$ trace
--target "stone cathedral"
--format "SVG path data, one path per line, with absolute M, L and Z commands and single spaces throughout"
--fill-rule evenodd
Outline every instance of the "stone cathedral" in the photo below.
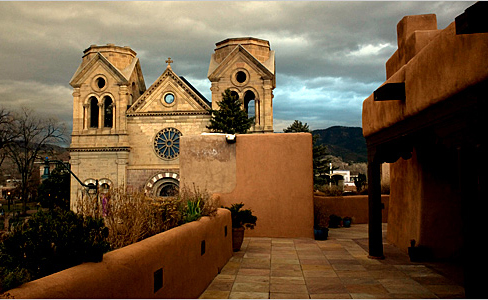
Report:
M 208 108 L 217 109 L 224 90 L 229 89 L 241 100 L 243 109 L 247 111 L 249 117 L 255 116 L 255 122 L 250 131 L 254 133 L 273 133 L 273 90 L 275 86 L 275 54 L 271 49 L 268 41 L 250 37 L 246 38 L 230 38 L 217 43 L 214 52 L 211 56 L 207 76 L 211 83 L 212 98 L 210 102 L 183 77 L 174 73 L 171 67 L 172 60 L 168 58 L 166 68 L 150 87 L 146 88 L 140 62 L 135 51 L 126 46 L 122 47 L 109 44 L 102 46 L 92 45 L 83 52 L 82 61 L 69 83 L 73 88 L 73 127 L 71 144 L 69 149 L 71 169 L 81 181 L 88 185 L 98 184 L 102 192 L 111 187 L 124 187 L 130 190 L 144 190 L 147 194 L 155 196 L 169 196 L 179 189 L 179 137 L 183 135 L 196 135 L 208 131 L 207 126 L 211 117 Z M 80 194 L 82 186 L 73 178 L 71 184 L 71 206 Z

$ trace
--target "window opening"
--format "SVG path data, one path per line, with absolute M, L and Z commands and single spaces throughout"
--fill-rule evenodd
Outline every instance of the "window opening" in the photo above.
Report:
M 247 77 L 246 73 L 242 71 L 238 71 L 236 74 L 236 81 L 240 83 L 244 83 L 246 81 Z
M 231 96 L 236 97 L 234 98 L 239 99 L 239 96 L 237 92 L 235 91 L 231 91 Z
M 159 194 L 160 197 L 170 197 L 177 196 L 179 191 L 179 189 L 177 185 L 175 183 L 171 182 L 165 182 L 167 183 L 163 183 L 160 191 Z
M 154 148 L 156 152 L 161 158 L 166 159 L 176 159 L 179 155 L 179 146 L 180 148 L 179 140 L 181 133 L 180 131 L 174 128 L 165 128 L 158 133 L 155 138 L 154 143 Z
M 244 100 L 244 108 L 248 115 L 248 118 L 256 117 L 257 120 L 256 108 L 256 104 L 255 95 L 252 91 L 248 91 L 245 93 Z
M 93 128 L 98 128 L 99 109 L 98 105 L 98 101 L 95 97 L 91 97 L 90 100 L 90 127 Z
M 102 77 L 98 77 L 96 80 L 96 84 L 99 89 L 101 89 L 105 87 L 106 83 L 105 79 Z
M 113 103 L 111 98 L 107 96 L 104 99 L 104 127 L 113 127 Z
M 172 104 L 174 102 L 175 98 L 175 96 L 173 94 L 169 93 L 164 96 L 164 100 L 166 104 Z

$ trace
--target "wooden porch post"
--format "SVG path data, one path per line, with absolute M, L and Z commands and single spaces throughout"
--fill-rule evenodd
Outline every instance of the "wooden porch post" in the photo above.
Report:
M 369 218 L 369 225 L 368 229 L 369 239 L 369 258 L 382 259 L 384 258 L 382 236 L 382 214 L 381 191 L 381 175 L 380 170 L 381 164 L 375 158 L 375 151 L 371 149 L 368 149 L 368 196 Z

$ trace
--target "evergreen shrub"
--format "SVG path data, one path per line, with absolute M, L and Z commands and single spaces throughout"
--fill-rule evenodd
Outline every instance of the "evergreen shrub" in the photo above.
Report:
M 108 229 L 101 218 L 84 217 L 71 211 L 56 208 L 48 211 L 40 211 L 33 215 L 26 221 L 15 226 L 12 232 L 5 235 L 0 243 L 0 291 L 6 291 L 28 281 L 40 278 L 87 261 L 101 261 L 103 254 L 109 250 L 109 244 L 106 240 L 108 233 Z

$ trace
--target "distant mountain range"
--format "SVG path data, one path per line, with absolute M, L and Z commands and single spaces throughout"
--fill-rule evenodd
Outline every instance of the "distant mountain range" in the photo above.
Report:
M 334 126 L 326 129 L 320 129 L 311 131 L 313 135 L 319 135 L 318 143 L 327 146 L 328 153 L 337 157 L 341 157 L 344 162 L 367 162 L 367 152 L 366 141 L 363 136 L 361 127 L 354 127 Z

